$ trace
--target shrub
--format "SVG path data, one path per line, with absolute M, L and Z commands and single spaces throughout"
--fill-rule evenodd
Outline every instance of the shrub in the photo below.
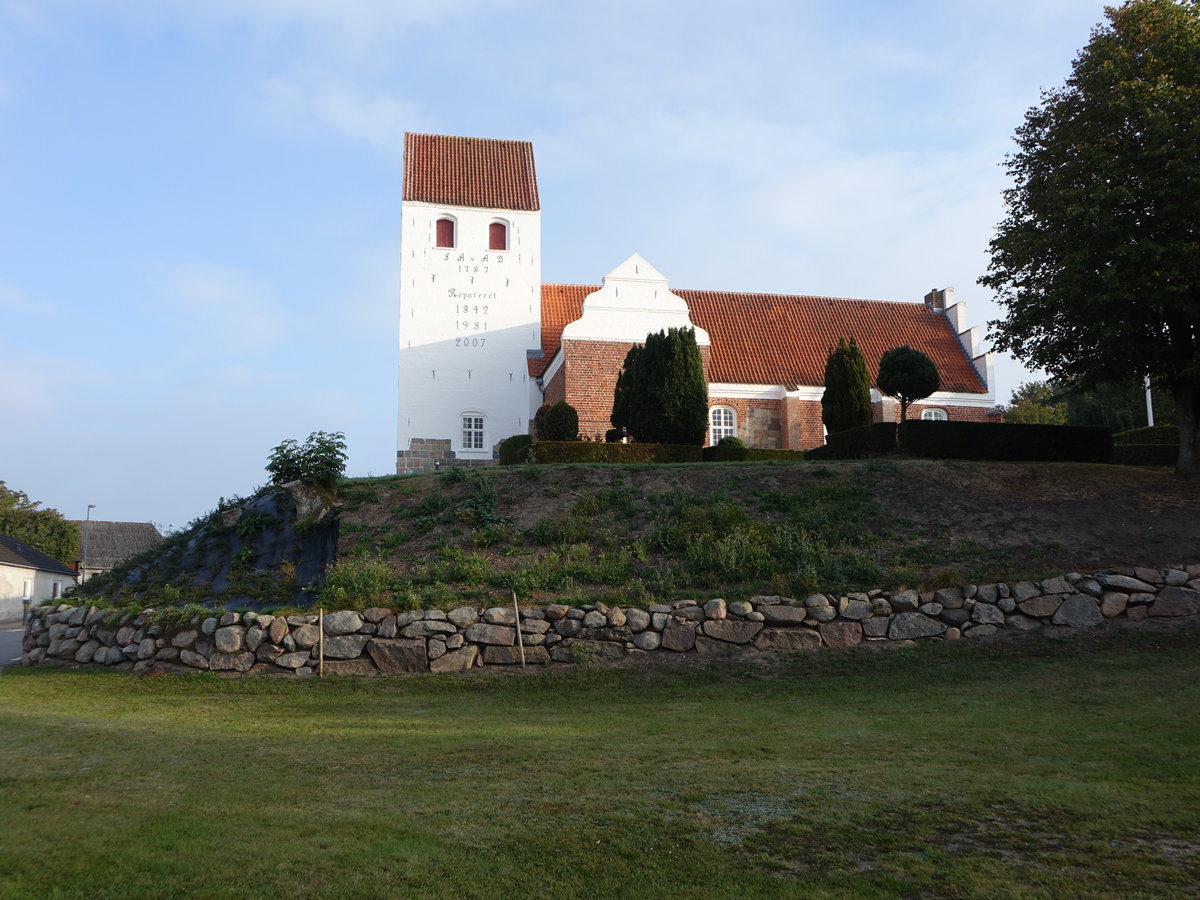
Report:
M 1126 444 L 1149 445 L 1168 445 L 1177 447 L 1179 443 L 1179 431 L 1176 425 L 1160 425 L 1134 429 L 1115 434 L 1113 438 L 1114 445 Z
M 717 446 L 731 448 L 745 449 L 746 445 L 741 439 L 735 436 L 727 436 L 720 439 Z
M 539 441 L 575 441 L 579 439 L 579 431 L 578 414 L 574 407 L 564 400 L 556 402 L 552 405 L 545 404 L 538 410 L 537 430 Z
M 504 439 L 498 444 L 498 457 L 501 465 L 517 465 L 526 461 L 529 449 L 533 442 L 532 436 L 526 434 L 517 434 Z
M 657 462 L 661 463 L 698 462 L 702 460 L 701 447 L 664 444 L 616 444 L 589 442 L 558 442 L 542 441 L 537 444 L 538 463 L 579 463 L 583 462 L 608 463 Z
M 917 456 L 940 458 L 1047 461 L 1110 462 L 1113 456 L 1113 443 L 1110 429 L 1080 426 L 967 422 L 941 422 L 913 420 L 905 422 L 900 431 L 900 443 L 904 452 Z
M 703 460 L 708 462 L 747 461 L 763 461 L 772 460 L 801 461 L 806 458 L 806 451 L 788 449 L 740 447 L 720 444 L 703 449 Z
M 897 427 L 896 423 L 874 423 L 865 426 L 827 435 L 825 446 L 811 449 L 805 452 L 808 459 L 857 459 L 891 454 L 897 451 L 896 441 Z
M 311 485 L 330 487 L 343 475 L 347 458 L 345 436 L 340 432 L 329 433 L 318 431 L 310 434 L 303 445 L 292 439 L 287 439 L 271 450 L 266 468 L 271 475 L 273 484 L 279 485 L 298 480 Z

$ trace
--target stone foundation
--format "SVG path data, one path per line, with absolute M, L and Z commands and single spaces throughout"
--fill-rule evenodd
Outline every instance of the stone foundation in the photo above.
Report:
M 493 459 L 459 459 L 451 448 L 452 442 L 448 439 L 430 439 L 412 438 L 409 450 L 397 452 L 396 471 L 398 475 L 424 474 L 455 466 L 476 467 L 498 465 L 493 447 Z
M 1082 575 L 1075 573 L 1032 582 L 973 585 L 930 592 L 874 590 L 860 593 L 811 595 L 803 599 L 761 595 L 745 601 L 681 601 L 642 608 L 552 605 L 515 611 L 510 607 L 401 611 L 379 608 L 293 616 L 225 613 L 170 627 L 154 623 L 153 610 L 115 620 L 113 611 L 65 605 L 32 609 L 24 640 L 25 663 L 107 666 L 136 672 L 213 670 L 234 674 L 312 675 L 323 655 L 325 673 L 358 675 L 464 671 L 488 665 L 514 665 L 533 664 L 615 661 L 639 653 L 730 655 L 746 650 L 785 651 L 854 647 L 865 643 L 925 640 L 976 640 L 1004 633 L 1020 634 L 1050 627 L 1090 629 L 1109 619 L 1141 620 L 1200 616 L 1200 564 L 1159 570 L 1141 568 Z

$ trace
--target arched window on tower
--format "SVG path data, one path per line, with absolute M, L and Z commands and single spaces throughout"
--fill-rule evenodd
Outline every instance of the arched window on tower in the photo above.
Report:
M 451 248 L 455 247 L 455 222 L 452 218 L 446 217 L 438 219 L 436 223 L 436 246 L 440 248 Z
M 508 232 L 507 225 L 502 222 L 492 222 L 489 226 L 489 250 L 508 250 Z

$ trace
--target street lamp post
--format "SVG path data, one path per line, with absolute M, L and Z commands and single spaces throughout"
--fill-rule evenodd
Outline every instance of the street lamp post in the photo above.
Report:
M 88 565 L 88 554 L 90 531 L 90 518 L 91 510 L 95 508 L 95 504 L 88 504 L 83 539 L 82 562 L 80 576 L 80 585 L 86 580 L 87 576 L 86 572 Z

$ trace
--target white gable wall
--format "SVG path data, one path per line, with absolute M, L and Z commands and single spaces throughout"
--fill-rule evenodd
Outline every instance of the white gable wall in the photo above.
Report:
M 674 328 L 694 328 L 698 346 L 705 347 L 711 344 L 708 333 L 692 322 L 686 301 L 669 291 L 667 279 L 636 252 L 604 277 L 601 288 L 585 297 L 580 318 L 564 327 L 562 340 L 610 341 L 628 344 L 643 343 L 649 334 Z

